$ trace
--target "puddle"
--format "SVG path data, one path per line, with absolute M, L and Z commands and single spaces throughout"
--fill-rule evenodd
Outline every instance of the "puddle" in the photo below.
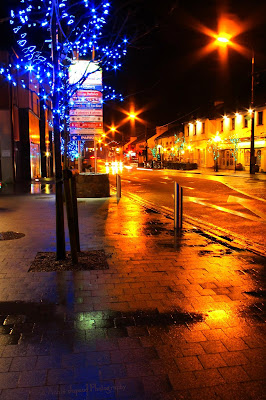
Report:
M 202 314 L 194 313 L 183 312 L 179 311 L 159 313 L 158 309 L 146 311 L 140 310 L 130 313 L 123 313 L 123 317 L 115 319 L 116 326 L 120 327 L 121 326 L 125 327 L 128 326 L 155 326 L 166 327 L 170 325 L 182 325 L 191 324 L 199 322 L 202 322 L 204 318 Z
M 160 214 L 158 211 L 150 208 L 144 208 L 144 212 L 148 214 Z
M 98 311 L 75 313 L 69 311 L 58 304 L 45 303 L 3 302 L 0 305 L 0 345 L 36 343 L 40 343 L 44 340 L 54 344 L 63 345 L 69 348 L 75 344 L 88 342 L 92 340 L 114 337 L 124 337 L 128 336 L 127 327 L 159 327 L 166 328 L 170 326 L 186 325 L 201 322 L 204 318 L 202 314 L 196 313 L 183 312 L 178 310 L 160 313 L 157 309 L 147 310 L 138 310 L 133 312 L 107 311 Z
M 266 290 L 260 289 L 259 289 L 255 291 L 246 291 L 243 293 L 250 295 L 250 296 L 259 298 L 264 297 L 265 299 L 266 295 Z
M 202 256 L 209 255 L 213 257 L 221 257 L 225 255 L 232 254 L 233 251 L 230 249 L 223 249 L 214 251 L 206 249 L 207 250 L 200 250 L 198 253 L 199 256 Z
M 0 302 L 0 341 L 1 345 L 13 345 L 18 344 L 23 336 L 30 335 L 34 336 L 33 331 L 36 323 L 42 323 L 45 333 L 45 327 L 48 328 L 50 321 L 55 321 L 55 305 L 38 303 L 10 302 Z
M 0 232 L 0 241 L 7 240 L 12 240 L 19 239 L 23 237 L 25 237 L 25 235 L 24 233 L 20 233 L 11 231 L 6 231 L 8 232 Z
M 169 228 L 165 227 L 165 224 L 159 221 L 155 220 L 151 221 L 146 222 L 146 224 L 143 229 L 143 233 L 148 236 L 155 236 L 165 233 L 172 236 L 174 235 L 174 230 L 168 229 Z

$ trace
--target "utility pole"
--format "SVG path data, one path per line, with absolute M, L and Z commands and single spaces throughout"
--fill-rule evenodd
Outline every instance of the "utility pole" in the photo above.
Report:
M 59 64 L 58 41 L 57 30 L 56 3 L 54 0 L 53 5 L 51 29 L 52 47 L 53 77 L 53 115 L 54 137 L 55 166 L 55 175 L 56 197 L 56 256 L 57 260 L 65 259 L 65 244 L 64 221 L 63 196 L 63 181 L 61 160 L 60 139 L 60 125 L 59 102 L 59 90 L 60 86 L 59 69 Z
M 252 62 L 251 83 L 251 130 L 250 151 L 250 174 L 255 174 L 255 162 L 256 164 L 255 155 L 255 143 L 254 145 L 255 139 L 255 121 L 254 98 L 254 70 L 255 58 L 254 49 L 252 49 Z

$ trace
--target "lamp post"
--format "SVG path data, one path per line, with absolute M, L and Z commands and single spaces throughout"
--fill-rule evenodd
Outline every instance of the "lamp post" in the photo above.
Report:
M 255 166 L 256 162 L 255 151 L 255 125 L 254 121 L 255 117 L 254 102 L 254 87 L 255 55 L 253 47 L 251 50 L 252 51 L 251 64 L 252 67 L 251 72 L 251 99 L 250 104 L 251 126 L 250 148 L 250 174 L 255 174 Z M 232 44 L 233 44 L 228 37 L 224 36 L 218 36 L 217 39 L 217 44 L 221 46 L 226 46 Z
M 254 70 L 255 60 L 254 49 L 252 49 L 252 62 L 251 83 L 251 132 L 250 153 L 250 174 L 255 174 L 255 166 L 256 162 L 255 155 L 255 120 L 254 99 Z

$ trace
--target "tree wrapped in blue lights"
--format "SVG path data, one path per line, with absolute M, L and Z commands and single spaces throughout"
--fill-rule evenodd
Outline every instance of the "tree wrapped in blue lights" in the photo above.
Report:
M 158 147 L 156 144 L 154 147 L 148 149 L 151 151 L 153 157 L 156 158 Z
M 74 140 L 70 140 L 67 144 L 67 155 L 70 159 L 72 161 L 79 157 L 79 153 L 78 142 Z M 63 137 L 61 140 L 61 153 L 64 153 L 65 151 L 65 140 Z M 82 152 L 84 148 L 85 142 L 86 141 L 80 141 L 80 152 Z
M 177 149 L 178 155 L 179 162 L 181 159 L 180 153 L 181 153 L 181 155 L 184 150 L 185 145 L 186 141 L 184 136 L 180 137 L 179 136 L 175 134 L 174 137 L 174 142 L 177 146 L 178 150 Z
M 111 7 L 110 2 L 100 0 L 93 2 L 89 0 L 20 0 L 20 8 L 10 11 L 10 23 L 16 39 L 17 43 L 14 47 L 14 62 L 0 68 L 0 72 L 14 87 L 18 83 L 36 93 L 46 108 L 52 103 L 53 124 L 55 151 L 56 203 L 57 260 L 65 258 L 64 216 L 63 209 L 61 153 L 61 134 L 69 124 L 69 102 L 71 98 L 92 72 L 92 68 L 86 69 L 78 81 L 70 84 L 68 71 L 70 66 L 77 58 L 91 60 L 95 67 L 104 71 L 115 71 L 121 67 L 121 60 L 126 53 L 127 39 L 122 37 L 123 23 L 120 24 L 118 31 L 114 32 L 108 23 Z M 116 99 L 122 100 L 122 96 L 116 94 L 111 87 L 103 86 L 103 100 Z M 29 75 L 29 82 L 24 76 Z
M 229 137 L 229 139 L 233 146 L 230 150 L 233 156 L 235 165 L 235 171 L 236 169 L 236 165 L 238 158 L 238 145 L 240 141 L 241 143 L 241 138 L 233 136 Z

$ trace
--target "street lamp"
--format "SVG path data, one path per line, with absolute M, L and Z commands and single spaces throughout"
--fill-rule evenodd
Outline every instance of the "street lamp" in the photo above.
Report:
M 251 128 L 250 149 L 250 174 L 255 174 L 255 166 L 256 162 L 255 151 L 255 126 L 254 121 L 255 117 L 254 102 L 254 77 L 255 57 L 254 50 L 252 47 L 252 53 L 251 62 L 252 66 L 251 73 L 251 95 L 250 108 L 249 112 L 251 117 Z M 230 40 L 228 35 L 220 35 L 217 37 L 217 41 L 218 45 L 222 46 L 226 46 L 234 43 Z

